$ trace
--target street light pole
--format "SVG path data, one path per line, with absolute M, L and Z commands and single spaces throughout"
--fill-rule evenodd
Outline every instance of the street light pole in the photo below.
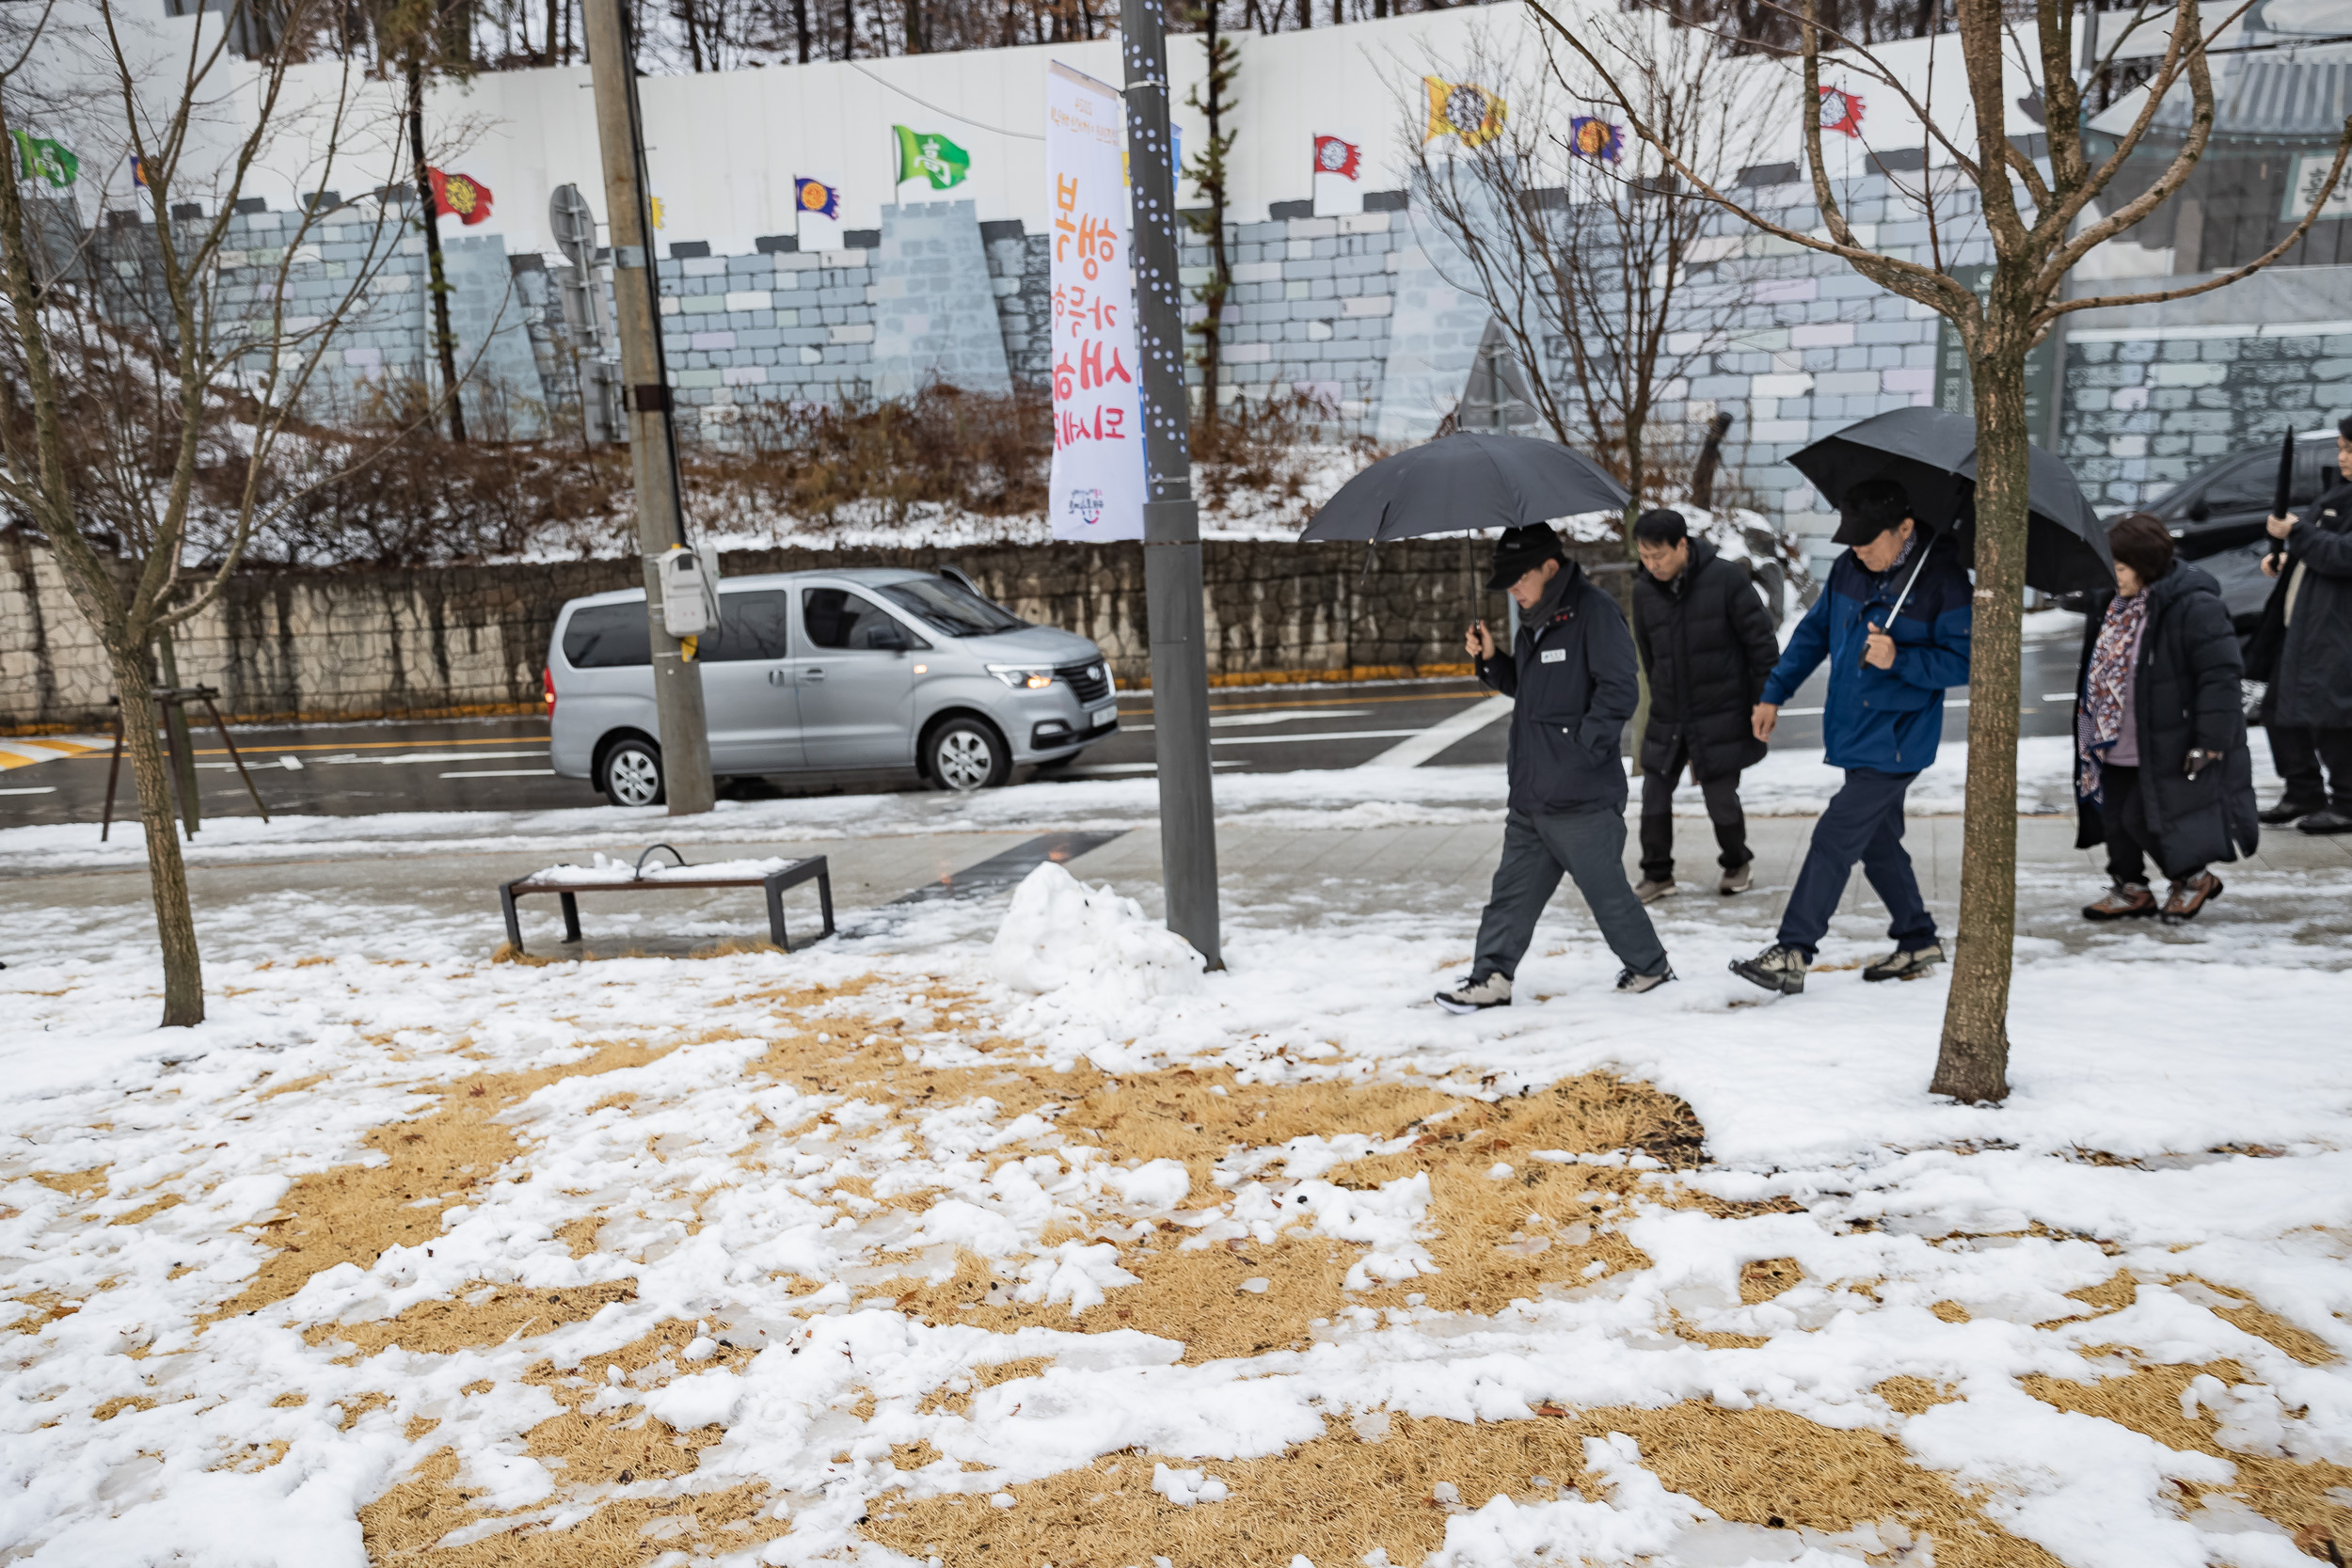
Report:
M 621 0 L 583 0 L 584 31 L 589 47 L 613 261 L 615 324 L 620 350 L 648 618 L 659 736 L 668 811 L 673 816 L 707 812 L 715 802 L 700 672 L 664 626 L 659 562 L 671 549 L 687 545 L 669 385 L 662 355 L 658 281 L 650 242 L 642 125 L 632 49 Z
M 1197 504 L 1192 497 L 1174 193 L 1164 0 L 1122 0 L 1121 20 L 1131 193 L 1140 410 L 1145 435 L 1146 499 L 1143 510 L 1147 618 L 1152 657 L 1154 730 L 1168 927 L 1200 950 L 1211 969 L 1222 968 L 1204 643 L 1203 579 Z

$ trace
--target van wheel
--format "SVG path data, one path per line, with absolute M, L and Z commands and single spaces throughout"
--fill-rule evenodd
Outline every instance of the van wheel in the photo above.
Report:
M 620 740 L 607 750 L 598 767 L 596 784 L 612 804 L 628 807 L 647 807 L 665 802 L 665 784 L 659 747 L 651 741 L 633 736 Z
M 936 787 L 958 793 L 1002 785 L 1010 770 L 1009 748 L 992 727 L 977 720 L 959 718 L 946 721 L 930 733 L 924 754 L 925 770 Z

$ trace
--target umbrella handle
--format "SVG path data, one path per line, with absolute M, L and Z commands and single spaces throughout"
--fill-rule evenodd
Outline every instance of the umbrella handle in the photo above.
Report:
M 1920 546 L 1920 555 L 1903 587 L 1887 614 L 1883 630 L 1891 639 L 1893 623 L 1900 610 L 1924 566 L 1930 541 L 1923 541 Z M 1867 643 L 1866 639 L 1864 656 L 1857 665 L 1858 669 L 1867 667 Z

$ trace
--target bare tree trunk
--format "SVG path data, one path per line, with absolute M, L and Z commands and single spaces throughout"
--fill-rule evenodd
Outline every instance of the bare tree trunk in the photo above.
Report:
M 798 62 L 804 64 L 810 62 L 812 40 L 807 0 L 793 0 L 792 12 L 794 22 Z
M 1992 349 L 1974 366 L 1978 449 L 1976 578 L 1969 684 L 1968 754 L 1960 908 L 1949 997 L 1931 1091 L 1971 1102 L 1996 1102 L 2006 1098 L 2007 1017 L 2015 927 L 2017 753 L 2022 665 L 2022 613 L 2027 531 L 2028 436 L 2024 406 L 2024 347 Z M 1988 314 L 1985 336 L 1996 341 L 1997 301 Z
M 120 700 L 125 749 L 130 754 L 147 849 L 150 880 L 164 973 L 163 1027 L 191 1026 L 203 1022 L 205 1014 L 200 957 L 195 932 L 186 877 L 171 804 L 171 786 L 158 734 L 159 718 L 151 695 L 151 678 L 143 649 L 118 647 L 110 638 L 106 649 Z
M 430 176 L 423 129 L 421 60 L 412 58 L 407 67 L 409 136 L 415 156 L 415 176 L 421 206 L 422 231 L 428 264 L 428 286 L 434 316 L 436 342 L 444 392 L 447 397 L 451 440 L 461 446 L 468 442 L 455 363 L 455 341 L 449 316 L 448 287 L 437 229 L 437 205 Z

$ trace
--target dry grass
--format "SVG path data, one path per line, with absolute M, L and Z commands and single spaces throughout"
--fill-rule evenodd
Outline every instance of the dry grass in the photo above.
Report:
M 563 1066 L 520 1072 L 475 1074 L 436 1091 L 441 1103 L 423 1117 L 377 1128 L 362 1141 L 388 1160 L 383 1165 L 350 1164 L 299 1177 L 280 1204 L 281 1214 L 262 1227 L 274 1248 L 246 1290 L 209 1317 L 208 1322 L 256 1310 L 296 1294 L 313 1275 L 346 1261 L 366 1270 L 393 1244 L 425 1244 L 439 1233 L 441 1213 L 466 1200 L 469 1190 L 490 1180 L 521 1148 L 514 1133 L 494 1117 L 547 1084 L 644 1064 L 663 1052 L 610 1044 L 586 1058 Z
M 2237 1469 L 2236 1485 L 2222 1489 L 2293 1533 L 2315 1531 L 2339 1543 L 2352 1543 L 2352 1466 L 2253 1455 L 2224 1449 L 2217 1440 L 2218 1420 L 2201 1408 L 2194 1418 L 2182 1415 L 2181 1393 L 2195 1378 L 2207 1373 L 2233 1386 L 2249 1381 L 2244 1369 L 2233 1360 L 2207 1363 L 2158 1365 L 2089 1384 L 2035 1376 L 2022 1380 L 2026 1392 L 2055 1407 L 2116 1423 L 2178 1450 L 2201 1452 L 2230 1461 Z M 2186 1504 L 2211 1489 L 2175 1481 Z
M 102 1195 L 107 1191 L 109 1165 L 102 1165 L 80 1171 L 66 1173 L 40 1171 L 27 1173 L 26 1180 L 76 1199 L 86 1200 L 93 1196 Z
M 571 1323 L 586 1321 L 610 1305 L 635 1300 L 635 1281 L 628 1280 L 556 1290 L 532 1290 L 518 1286 L 470 1285 L 453 1300 L 420 1302 L 391 1319 L 363 1323 L 338 1323 L 311 1327 L 305 1336 L 312 1344 L 349 1343 L 358 1356 L 369 1356 L 392 1347 L 427 1354 L 442 1354 L 545 1334 Z
M 863 1533 L 918 1559 L 935 1551 L 948 1568 L 989 1568 L 1050 1561 L 1057 1568 L 1120 1568 L 1159 1557 L 1247 1568 L 1286 1568 L 1295 1554 L 1320 1563 L 1354 1564 L 1377 1546 L 1398 1563 L 1417 1562 L 1441 1544 L 1448 1513 L 1435 1489 L 1447 1482 L 1470 1510 L 1502 1494 L 1524 1502 L 1552 1499 L 1570 1486 L 1596 1497 L 1608 1489 L 1584 1468 L 1582 1439 L 1624 1432 L 1640 1443 L 1645 1464 L 1672 1490 L 1687 1494 L 1729 1520 L 1762 1527 L 1838 1530 L 1892 1517 L 1934 1539 L 1935 1560 L 1947 1568 L 2058 1568 L 2047 1552 L 2004 1532 L 1940 1475 L 1911 1464 L 1897 1442 L 1878 1433 L 1835 1431 L 1775 1410 L 1729 1411 L 1695 1402 L 1656 1410 L 1604 1408 L 1532 1420 L 1481 1423 L 1393 1417 L 1384 1440 L 1368 1443 L 1336 1421 L 1323 1437 L 1265 1459 L 1234 1462 L 1169 1460 L 1128 1450 L 1036 1482 L 1010 1487 L 1016 1506 L 998 1510 L 981 1497 L 961 1495 L 880 1506 Z M 1208 1470 L 1232 1489 L 1226 1501 L 1179 1508 L 1151 1489 L 1154 1463 Z

